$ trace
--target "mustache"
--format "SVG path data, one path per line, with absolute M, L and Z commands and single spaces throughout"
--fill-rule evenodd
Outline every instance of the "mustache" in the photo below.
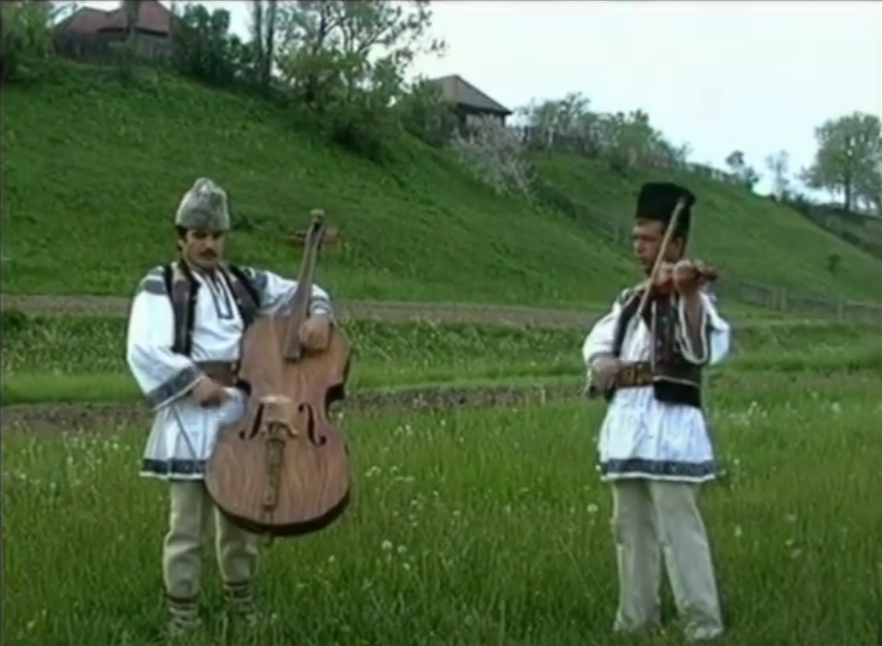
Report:
M 217 257 L 217 253 L 212 250 L 208 250 L 201 253 L 200 256 L 201 257 L 209 259 L 213 259 Z

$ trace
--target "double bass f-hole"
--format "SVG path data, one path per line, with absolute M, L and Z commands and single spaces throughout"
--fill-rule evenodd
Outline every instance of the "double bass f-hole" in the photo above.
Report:
M 311 443 L 316 447 L 320 447 L 326 444 L 327 438 L 319 432 L 315 420 L 315 412 L 313 408 L 310 404 L 304 402 L 298 405 L 298 412 L 306 414 L 306 436 Z
M 305 435 L 309 442 L 319 448 L 327 443 L 327 438 L 318 430 L 315 418 L 315 411 L 310 404 L 303 402 L 296 407 L 298 412 L 306 415 L 306 422 Z M 282 441 L 299 438 L 299 432 L 292 427 L 274 422 L 268 425 L 274 428 L 267 428 L 268 434 L 267 441 Z M 265 405 L 261 403 L 250 428 L 242 429 L 239 434 L 242 441 L 250 441 L 256 439 L 261 431 L 263 424 Z

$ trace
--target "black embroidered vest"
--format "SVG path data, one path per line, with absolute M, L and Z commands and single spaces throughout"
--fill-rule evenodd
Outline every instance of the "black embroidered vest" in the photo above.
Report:
M 678 318 L 678 297 L 674 295 L 650 301 L 643 314 L 644 321 L 651 331 L 652 343 L 652 364 L 654 397 L 661 402 L 691 406 L 697 408 L 702 408 L 702 367 L 686 360 L 681 353 L 677 339 L 679 325 Z M 615 357 L 619 357 L 632 320 L 637 314 L 642 294 L 640 290 L 634 289 L 624 293 L 622 309 L 617 322 L 612 351 Z M 611 389 L 604 394 L 606 401 L 612 400 L 615 389 Z M 685 330 L 679 332 L 685 335 Z
M 175 334 L 172 349 L 175 353 L 189 356 L 192 346 L 192 338 L 195 311 L 200 284 L 186 263 L 178 261 L 163 266 L 165 286 L 172 304 Z M 218 268 L 218 273 L 229 288 L 246 330 L 254 321 L 258 315 L 260 304 L 259 294 L 252 283 L 240 268 L 234 265 L 223 265 Z

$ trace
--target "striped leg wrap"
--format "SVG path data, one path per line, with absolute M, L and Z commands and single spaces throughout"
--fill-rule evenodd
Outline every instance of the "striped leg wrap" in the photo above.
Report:
M 254 590 L 250 581 L 235 583 L 225 583 L 224 586 L 226 594 L 235 613 L 250 620 L 256 620 L 256 608 Z
M 201 624 L 197 600 L 194 598 L 180 598 L 167 596 L 167 600 L 169 615 L 169 627 L 172 632 L 183 632 L 192 630 L 198 628 Z

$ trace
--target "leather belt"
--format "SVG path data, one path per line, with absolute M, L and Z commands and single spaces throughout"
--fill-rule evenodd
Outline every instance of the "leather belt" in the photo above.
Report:
M 232 387 L 236 385 L 238 380 L 238 373 L 241 365 L 237 362 L 205 361 L 207 362 L 196 362 L 196 365 L 210 378 L 219 384 L 225 387 Z
M 635 362 L 621 365 L 616 373 L 614 384 L 614 388 L 623 388 L 640 387 L 652 385 L 654 376 L 650 362 Z

